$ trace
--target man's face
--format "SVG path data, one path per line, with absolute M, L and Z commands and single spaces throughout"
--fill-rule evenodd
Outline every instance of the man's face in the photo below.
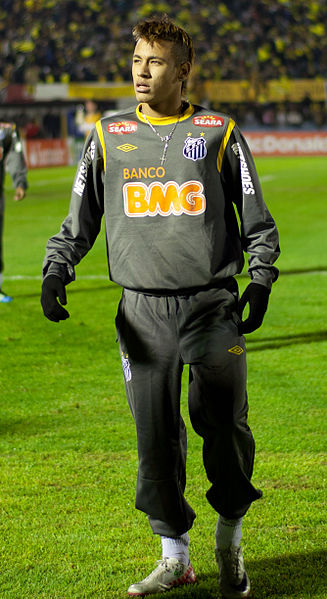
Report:
M 153 108 L 159 107 L 169 111 L 172 115 L 179 107 L 181 99 L 181 90 L 182 80 L 180 79 L 181 65 L 177 65 L 173 52 L 173 42 L 165 41 L 156 42 L 152 45 L 142 38 L 137 43 L 134 50 L 132 72 L 135 93 L 137 101 L 143 103 L 147 104 Z

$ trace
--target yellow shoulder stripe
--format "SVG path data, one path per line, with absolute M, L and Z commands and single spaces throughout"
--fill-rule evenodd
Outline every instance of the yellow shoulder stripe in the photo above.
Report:
M 217 168 L 218 172 L 221 172 L 222 166 L 222 162 L 225 150 L 231 134 L 233 129 L 235 125 L 235 122 L 231 119 L 230 119 L 226 132 L 220 146 L 217 159 Z
M 106 169 L 106 150 L 105 145 L 103 132 L 101 122 L 99 119 L 96 123 L 96 128 L 100 142 L 103 152 L 104 168 L 104 172 Z

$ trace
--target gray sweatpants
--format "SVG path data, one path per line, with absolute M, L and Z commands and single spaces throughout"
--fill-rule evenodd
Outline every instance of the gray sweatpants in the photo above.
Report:
M 116 324 L 124 373 L 127 398 L 136 424 L 139 464 L 135 506 L 147 514 L 154 533 L 175 537 L 190 529 L 196 515 L 184 496 L 186 477 L 186 428 L 180 413 L 181 376 L 184 364 L 190 364 L 189 393 L 189 412 L 193 428 L 203 439 L 203 462 L 211 486 L 207 493 L 207 499 L 216 511 L 227 518 L 238 518 L 245 514 L 252 502 L 262 496 L 260 491 L 255 489 L 251 483 L 254 455 L 254 439 L 247 424 L 246 361 L 244 338 L 238 334 L 238 318 L 236 311 L 238 293 L 236 282 L 232 279 L 227 282 L 226 288 L 212 289 L 182 296 L 155 296 L 124 290 L 117 314 Z

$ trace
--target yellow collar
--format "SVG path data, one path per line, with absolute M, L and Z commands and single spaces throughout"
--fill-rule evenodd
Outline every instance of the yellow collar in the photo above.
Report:
M 175 123 L 177 120 L 182 121 L 188 118 L 193 114 L 194 110 L 193 106 L 190 103 L 187 108 L 181 116 L 177 114 L 178 115 L 173 115 L 165 117 L 155 118 L 157 117 L 151 117 L 147 116 L 148 121 L 155 125 L 167 125 Z M 141 104 L 139 104 L 136 109 L 137 118 L 143 122 L 147 122 L 143 115 L 141 109 Z

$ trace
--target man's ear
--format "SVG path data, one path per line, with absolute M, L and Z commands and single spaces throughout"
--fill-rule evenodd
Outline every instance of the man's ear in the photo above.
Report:
M 187 62 L 182 63 L 180 66 L 178 79 L 182 81 L 184 81 L 188 78 L 191 68 L 191 63 L 187 61 Z

